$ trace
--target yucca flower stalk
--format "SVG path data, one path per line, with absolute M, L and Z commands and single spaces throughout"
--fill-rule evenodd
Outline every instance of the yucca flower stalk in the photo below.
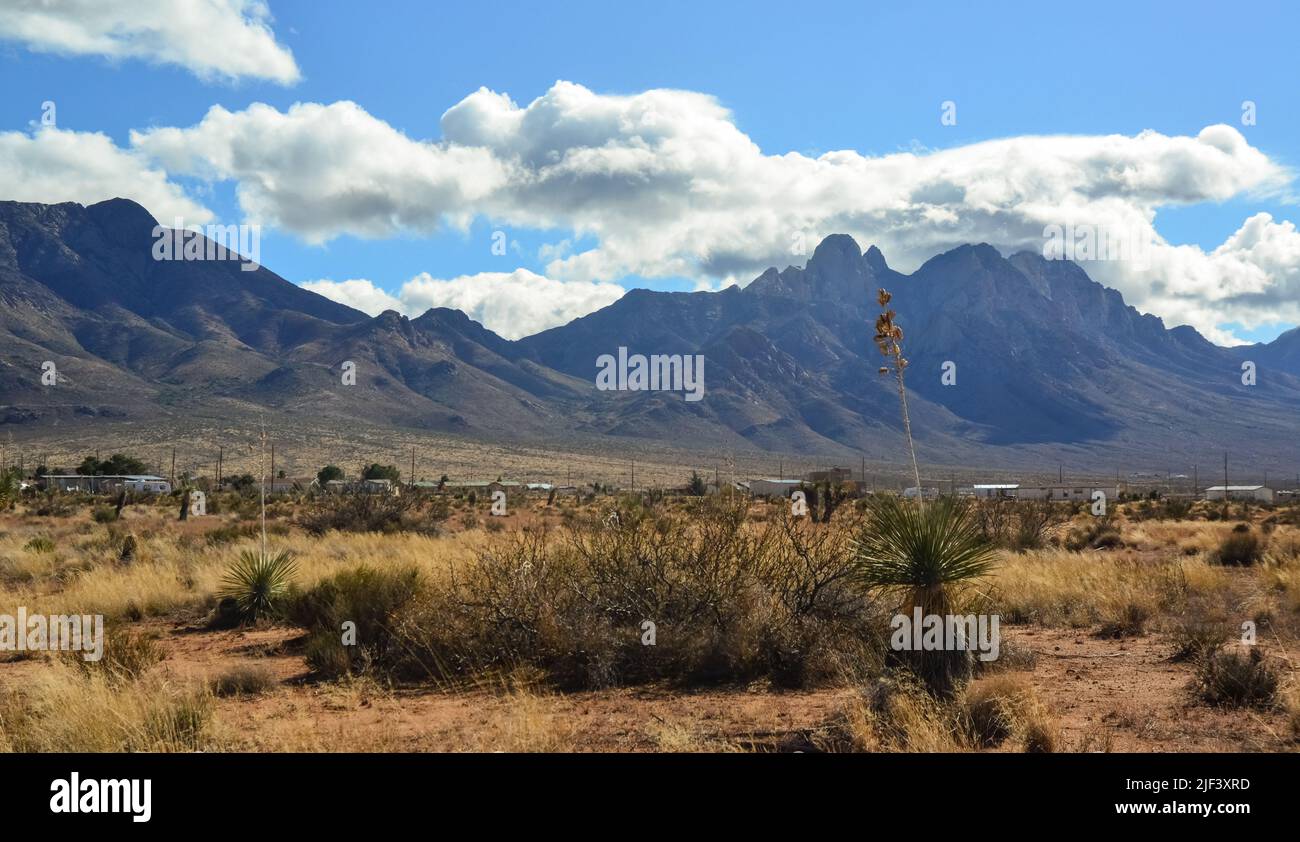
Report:
M 911 428 L 904 379 L 904 371 L 908 364 L 902 349 L 903 330 L 895 323 L 896 312 L 888 307 L 893 295 L 881 287 L 878 291 L 878 303 L 884 310 L 878 317 L 875 325 L 876 333 L 874 339 L 880 352 L 888 359 L 889 365 L 880 367 L 879 374 L 886 375 L 892 371 L 895 375 L 900 401 L 902 418 L 910 457 L 913 466 L 919 504 L 924 510 L 924 498 Z

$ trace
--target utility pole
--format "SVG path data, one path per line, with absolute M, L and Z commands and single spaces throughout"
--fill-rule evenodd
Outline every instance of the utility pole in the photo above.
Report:
M 630 462 L 631 472 L 631 487 L 634 492 L 635 490 L 635 460 L 631 458 Z
M 176 452 L 174 446 L 171 450 L 170 484 L 174 489 L 175 485 L 175 470 Z
M 414 484 L 415 480 L 415 447 L 412 447 L 411 454 L 411 467 L 409 483 Z
M 1063 464 L 1059 462 L 1058 467 L 1058 484 L 1063 485 Z
M 224 447 L 219 447 L 219 453 L 217 465 L 217 476 L 216 478 L 217 488 L 218 492 L 221 488 L 224 451 Z
M 1198 465 L 1194 464 L 1193 469 L 1194 473 L 1193 480 L 1193 499 L 1199 499 L 1199 484 Z
M 783 459 L 779 459 L 779 479 L 784 480 L 783 471 Z
M 1229 512 L 1229 492 L 1228 487 L 1229 483 L 1228 460 L 1228 451 L 1224 452 L 1224 487 L 1223 491 L 1224 505 L 1224 514 L 1226 519 Z

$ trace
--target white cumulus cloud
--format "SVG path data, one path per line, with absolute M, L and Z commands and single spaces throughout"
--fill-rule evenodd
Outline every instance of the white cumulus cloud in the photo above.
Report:
M 1154 224 L 1162 207 L 1283 195 L 1294 176 L 1228 125 L 1212 125 L 1193 135 L 1018 136 L 938 150 L 913 150 L 875 156 L 844 149 L 819 155 L 766 152 L 737 127 L 730 112 L 710 95 L 676 89 L 608 96 L 569 82 L 559 82 L 526 106 L 485 88 L 471 94 L 441 115 L 441 139 L 412 138 L 352 102 L 300 103 L 283 110 L 259 103 L 237 112 L 214 106 L 196 125 L 133 131 L 130 151 L 171 175 L 232 184 L 249 220 L 283 228 L 315 244 L 346 234 L 372 238 L 466 227 L 473 221 L 558 232 L 540 254 L 549 282 L 609 282 L 633 275 L 649 278 L 683 277 L 709 288 L 747 282 L 767 267 L 803 263 L 821 236 L 841 232 L 880 246 L 893 267 L 908 271 L 937 252 L 965 243 L 988 242 L 1007 250 L 1043 250 L 1048 226 L 1085 227 L 1144 245 L 1145 260 L 1088 261 L 1089 274 L 1121 291 L 1129 302 L 1174 324 L 1191 324 L 1218 341 L 1232 340 L 1218 325 L 1300 321 L 1298 234 L 1292 222 L 1259 213 L 1217 248 L 1170 244 Z M 440 303 L 458 301 L 500 320 L 507 304 L 475 299 L 480 286 L 461 287 L 457 279 L 436 282 Z M 581 295 L 562 300 L 593 303 L 601 297 Z
M 415 317 L 431 308 L 443 307 L 460 310 L 506 339 L 518 339 L 568 322 L 612 303 L 623 295 L 625 289 L 615 284 L 580 281 L 557 281 L 524 269 L 511 272 L 487 272 L 440 280 L 424 272 L 406 282 L 395 297 L 368 280 L 354 279 L 343 281 L 321 280 L 305 282 L 302 287 L 372 315 L 389 309 Z
M 94 55 L 112 59 L 135 58 L 184 67 L 201 78 L 258 78 L 285 84 L 298 81 L 301 74 L 290 50 L 278 43 L 270 25 L 271 16 L 266 3 L 257 0 L 31 0 L 0 0 L 0 38 L 16 41 L 35 51 L 69 55 Z
M 120 149 L 104 134 L 67 131 L 46 126 L 33 134 L 18 132 L 0 132 L 0 196 L 7 200 L 54 204 L 71 201 L 87 205 L 110 198 L 121 197 L 134 199 L 167 225 L 180 216 L 188 224 L 203 224 L 213 219 L 210 211 L 186 196 L 180 188 L 168 181 L 166 172 L 153 166 L 133 152 Z

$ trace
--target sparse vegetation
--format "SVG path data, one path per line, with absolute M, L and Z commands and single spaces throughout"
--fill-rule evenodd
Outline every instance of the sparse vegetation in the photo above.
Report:
M 1220 564 L 1218 553 L 1234 522 L 1129 517 L 1131 502 L 1117 507 L 1108 522 L 1122 544 L 1106 551 L 1054 547 L 1061 533 L 1097 522 L 1077 512 L 1074 527 L 1054 522 L 1041 549 L 1015 549 L 1015 525 L 983 575 L 948 583 L 953 612 L 998 613 L 1004 637 L 998 661 L 957 664 L 946 692 L 924 681 L 926 670 L 889 650 L 889 617 L 915 596 L 914 584 L 877 585 L 862 577 L 853 541 L 888 531 L 872 525 L 879 499 L 839 507 L 829 524 L 791 518 L 783 508 L 728 498 L 641 494 L 583 500 L 519 495 L 505 520 L 450 507 L 439 531 L 307 531 L 298 522 L 326 496 L 314 493 L 281 497 L 267 506 L 267 534 L 277 536 L 274 552 L 262 554 L 259 501 L 226 493 L 221 517 L 177 523 L 173 503 L 140 500 L 123 520 L 95 526 L 89 515 L 103 498 L 63 494 L 69 517 L 28 522 L 41 498 L 30 499 L 0 521 L 0 604 L 46 611 L 103 612 L 109 619 L 103 661 L 13 653 L 0 659 L 0 749 L 179 750 L 396 747 L 531 748 L 626 747 L 656 750 L 1064 751 L 1293 746 L 1295 634 L 1300 627 L 1300 532 L 1275 510 L 1259 510 L 1247 524 L 1262 546 L 1254 564 Z M 319 728 L 316 721 L 379 705 L 377 723 L 439 702 L 458 712 L 459 732 L 441 745 L 370 729 L 353 735 Z M 249 576 L 240 589 L 264 595 L 254 620 L 231 591 L 228 570 L 285 551 L 293 554 L 293 584 Z M 673 711 L 618 738 L 603 723 L 644 717 L 651 699 L 672 699 Z M 75 692 L 86 695 L 117 721 L 91 724 L 86 706 L 51 711 Z M 1244 619 L 1255 623 L 1272 656 L 1230 643 Z M 1098 708 L 1089 687 L 1115 687 L 1142 700 Z M 768 737 L 748 734 L 774 714 L 774 704 L 797 712 Z M 695 712 L 703 697 L 731 717 L 727 724 Z M 578 719 L 578 706 L 623 705 L 617 712 Z M 1209 720 L 1185 717 L 1190 691 Z M 966 517 L 983 539 L 983 524 L 973 506 Z M 1161 696 L 1171 670 L 1184 677 Z M 772 695 L 766 688 L 802 688 L 802 693 Z M 312 681 L 276 681 L 307 670 Z M 919 517 L 920 505 L 889 497 Z M 248 710 L 275 711 L 248 724 Z M 927 516 L 947 504 L 926 500 Z

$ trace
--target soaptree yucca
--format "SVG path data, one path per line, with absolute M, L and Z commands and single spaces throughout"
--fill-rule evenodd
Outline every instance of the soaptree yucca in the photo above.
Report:
M 218 597 L 233 600 L 238 618 L 242 622 L 253 623 L 274 613 L 286 593 L 296 571 L 296 564 L 291 553 L 287 550 L 271 555 L 263 551 L 244 551 L 239 558 L 227 571 Z
M 918 607 L 924 616 L 952 614 L 952 587 L 989 573 L 997 550 L 984 536 L 967 503 L 952 497 L 943 497 L 926 506 L 893 497 L 882 497 L 873 502 L 854 545 L 856 577 L 864 587 L 896 596 L 899 611 L 910 617 Z M 904 654 L 914 672 L 937 695 L 947 695 L 970 671 L 969 652 L 911 651 Z
M 235 615 L 239 622 L 253 623 L 274 613 L 297 571 L 292 553 L 286 550 L 271 555 L 267 546 L 265 489 L 266 485 L 265 455 L 267 438 L 264 423 L 260 435 L 259 484 L 261 488 L 261 541 L 258 551 L 244 551 L 238 560 L 228 568 L 218 595 L 223 602 L 228 600 L 233 603 Z

